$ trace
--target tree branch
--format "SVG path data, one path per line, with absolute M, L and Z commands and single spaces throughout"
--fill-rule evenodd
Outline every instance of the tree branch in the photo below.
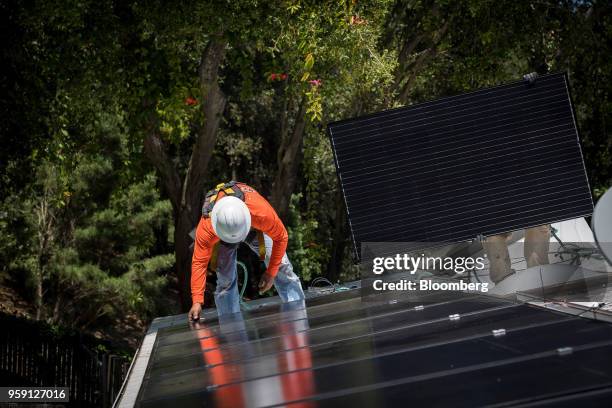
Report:
M 405 67 L 409 56 L 413 53 L 417 46 L 420 44 L 424 37 L 421 33 L 413 38 L 411 42 L 405 42 L 399 54 L 398 59 L 398 67 L 401 67 L 396 74 L 395 83 L 395 87 L 398 87 L 403 79 L 401 73 L 403 71 L 402 67 Z
M 158 132 L 157 123 L 149 125 L 144 142 L 144 152 L 146 157 L 155 167 L 159 173 L 174 210 L 176 214 L 178 210 L 180 201 L 181 181 L 177 170 L 172 163 L 167 153 L 166 147 Z
M 290 138 L 287 142 L 284 147 L 284 152 L 283 157 L 281 161 L 284 165 L 288 165 L 293 161 L 295 157 L 298 152 L 299 145 L 304 133 L 306 122 L 306 112 L 307 104 L 305 98 L 301 103 L 297 115 L 296 120 L 293 131 Z
M 225 57 L 227 41 L 219 37 L 213 37 L 209 42 L 202 55 L 199 72 L 201 92 L 201 104 L 205 122 L 198 133 L 196 142 L 193 147 L 188 168 L 183 185 L 180 204 L 182 209 L 186 209 L 189 214 L 195 214 L 201 200 L 205 183 L 204 175 L 213 152 L 219 126 L 226 103 L 226 98 L 219 86 L 218 79 L 219 69 Z
M 288 127 L 289 117 L 289 113 L 291 109 L 289 102 L 290 97 L 284 89 L 282 93 L 283 103 L 283 107 L 280 112 L 280 145 L 277 154 L 277 162 L 280 162 L 282 159 L 283 151 L 283 147 L 288 136 L 289 126 Z
M 446 21 L 439 30 L 435 32 L 430 41 L 431 46 L 426 51 L 422 52 L 409 70 L 405 66 L 403 70 L 404 72 L 403 78 L 399 75 L 395 76 L 402 79 L 396 81 L 396 86 L 403 82 L 404 82 L 399 99 L 402 103 L 406 103 L 413 84 L 419 72 L 426 63 L 428 61 L 437 54 L 437 47 L 444 37 L 448 29 L 448 21 Z
M 290 197 L 295 187 L 297 173 L 302 157 L 301 152 L 306 123 L 306 116 L 307 102 L 305 97 L 301 102 L 297 113 L 293 130 L 289 136 L 283 140 L 280 147 L 277 173 L 273 183 L 272 192 L 272 202 L 278 214 L 282 219 L 286 219 L 290 203 Z
M 407 78 L 403 86 L 399 99 L 402 103 L 406 104 L 410 92 L 413 84 L 417 77 L 418 73 L 425 64 L 425 62 L 435 55 L 435 49 L 429 48 L 420 54 L 409 73 L 405 78 Z

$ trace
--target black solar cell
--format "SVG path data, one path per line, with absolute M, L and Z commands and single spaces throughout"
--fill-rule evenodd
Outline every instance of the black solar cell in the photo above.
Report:
M 356 253 L 361 242 L 454 242 L 592 214 L 593 206 L 578 139 L 565 74 L 552 74 L 540 77 L 532 86 L 523 81 L 332 123 L 328 127 L 338 173 L 346 203 Z
M 144 407 L 209 406 L 224 407 L 257 406 L 397 406 L 407 401 L 416 406 L 481 406 L 495 404 L 519 404 L 536 401 L 575 401 L 582 394 L 586 400 L 600 401 L 601 396 L 585 391 L 612 386 L 611 361 L 612 325 L 479 295 L 453 296 L 438 292 L 439 302 L 428 303 L 423 310 L 414 308 L 411 301 L 383 302 L 390 307 L 385 311 L 379 302 L 362 302 L 351 296 L 330 295 L 312 308 L 317 312 L 311 316 L 308 309 L 278 307 L 276 314 L 265 316 L 238 314 L 221 321 L 205 321 L 197 328 L 177 323 L 171 327 L 159 330 L 136 405 Z M 353 312 L 340 308 L 343 304 L 355 306 Z M 449 314 L 461 314 L 458 320 L 449 319 Z M 270 326 L 274 326 L 277 334 L 267 333 Z M 493 334 L 499 329 L 504 329 L 504 335 Z M 570 350 L 560 354 L 559 349 Z
M 463 368 L 452 368 L 442 373 L 438 372 L 432 376 L 418 376 L 400 379 L 364 387 L 332 392 L 325 395 L 319 395 L 313 406 L 322 407 L 354 406 L 371 406 L 388 407 L 403 406 L 409 404 L 415 406 L 458 407 L 509 406 L 542 398 L 549 398 L 588 391 L 600 387 L 610 387 L 612 380 L 607 372 L 607 365 L 612 364 L 612 345 L 606 345 L 575 352 L 571 355 L 562 357 L 555 354 L 554 349 L 548 352 L 497 361 L 492 364 L 478 364 Z M 415 361 L 414 366 L 420 366 L 427 361 Z M 292 407 L 291 403 L 282 405 Z

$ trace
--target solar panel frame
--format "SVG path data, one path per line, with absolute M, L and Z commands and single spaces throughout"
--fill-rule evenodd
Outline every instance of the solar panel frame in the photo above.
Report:
M 360 260 L 360 242 L 457 242 L 590 215 L 594 208 L 587 176 L 566 72 L 540 76 L 533 85 L 523 80 L 403 107 L 329 123 L 327 129 L 339 182 L 341 188 L 356 260 Z M 473 161 L 461 163 L 461 155 L 447 147 L 466 150 L 468 141 L 483 147 L 476 151 L 481 164 Z M 446 159 L 455 165 L 459 162 L 460 171 L 451 178 L 448 170 L 434 166 L 441 163 L 439 141 L 444 141 L 448 150 Z M 400 152 L 413 159 L 416 153 L 428 152 L 432 165 L 425 166 L 422 160 L 413 165 L 401 161 L 390 165 L 385 158 L 399 159 Z M 508 187 L 516 188 L 516 202 L 525 206 L 517 208 L 490 198 L 496 193 L 508 191 Z M 450 205 L 448 192 L 440 189 L 444 184 L 468 197 L 458 208 Z M 470 185 L 470 174 L 487 169 L 491 172 Z M 465 194 L 466 187 L 478 187 L 481 182 L 485 187 L 470 196 Z M 505 174 L 500 174 L 498 162 L 510 163 L 515 158 Z M 524 178 L 530 175 L 537 176 L 530 191 Z M 411 217 L 420 220 L 418 225 L 394 220 Z M 468 213 L 482 218 L 466 227 Z M 412 207 L 406 208 L 404 198 L 412 192 Z M 567 188 L 556 191 L 558 182 L 568 180 Z M 413 175 L 427 171 L 431 174 L 416 180 Z M 391 198 L 388 202 L 380 202 L 378 194 Z M 533 192 L 534 184 L 542 186 L 542 192 Z M 495 185 L 499 180 L 505 180 L 503 185 Z M 441 125 L 447 129 L 439 133 Z M 558 198 L 567 193 L 562 201 Z

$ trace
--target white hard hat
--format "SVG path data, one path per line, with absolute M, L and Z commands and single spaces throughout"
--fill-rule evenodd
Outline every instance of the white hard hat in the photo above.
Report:
M 250 230 L 251 224 L 251 217 L 249 209 L 241 199 L 231 196 L 225 196 L 220 199 L 213 207 L 211 214 L 212 227 L 221 241 L 229 243 L 237 243 L 243 241 L 247 236 Z

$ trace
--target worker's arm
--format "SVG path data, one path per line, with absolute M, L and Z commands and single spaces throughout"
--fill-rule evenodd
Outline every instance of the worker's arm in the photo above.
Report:
M 204 292 L 205 288 L 207 267 L 212 253 L 212 248 L 218 239 L 215 234 L 209 218 L 201 218 L 196 231 L 196 235 L 192 260 L 191 277 L 191 284 L 192 302 L 202 304 L 204 300 Z
M 288 234 L 282 222 L 273 208 L 264 198 L 257 193 L 247 197 L 247 204 L 251 212 L 252 220 L 252 226 L 266 234 L 273 240 L 273 244 L 267 268 L 266 273 L 270 278 L 275 278 L 287 247 L 288 239 Z

